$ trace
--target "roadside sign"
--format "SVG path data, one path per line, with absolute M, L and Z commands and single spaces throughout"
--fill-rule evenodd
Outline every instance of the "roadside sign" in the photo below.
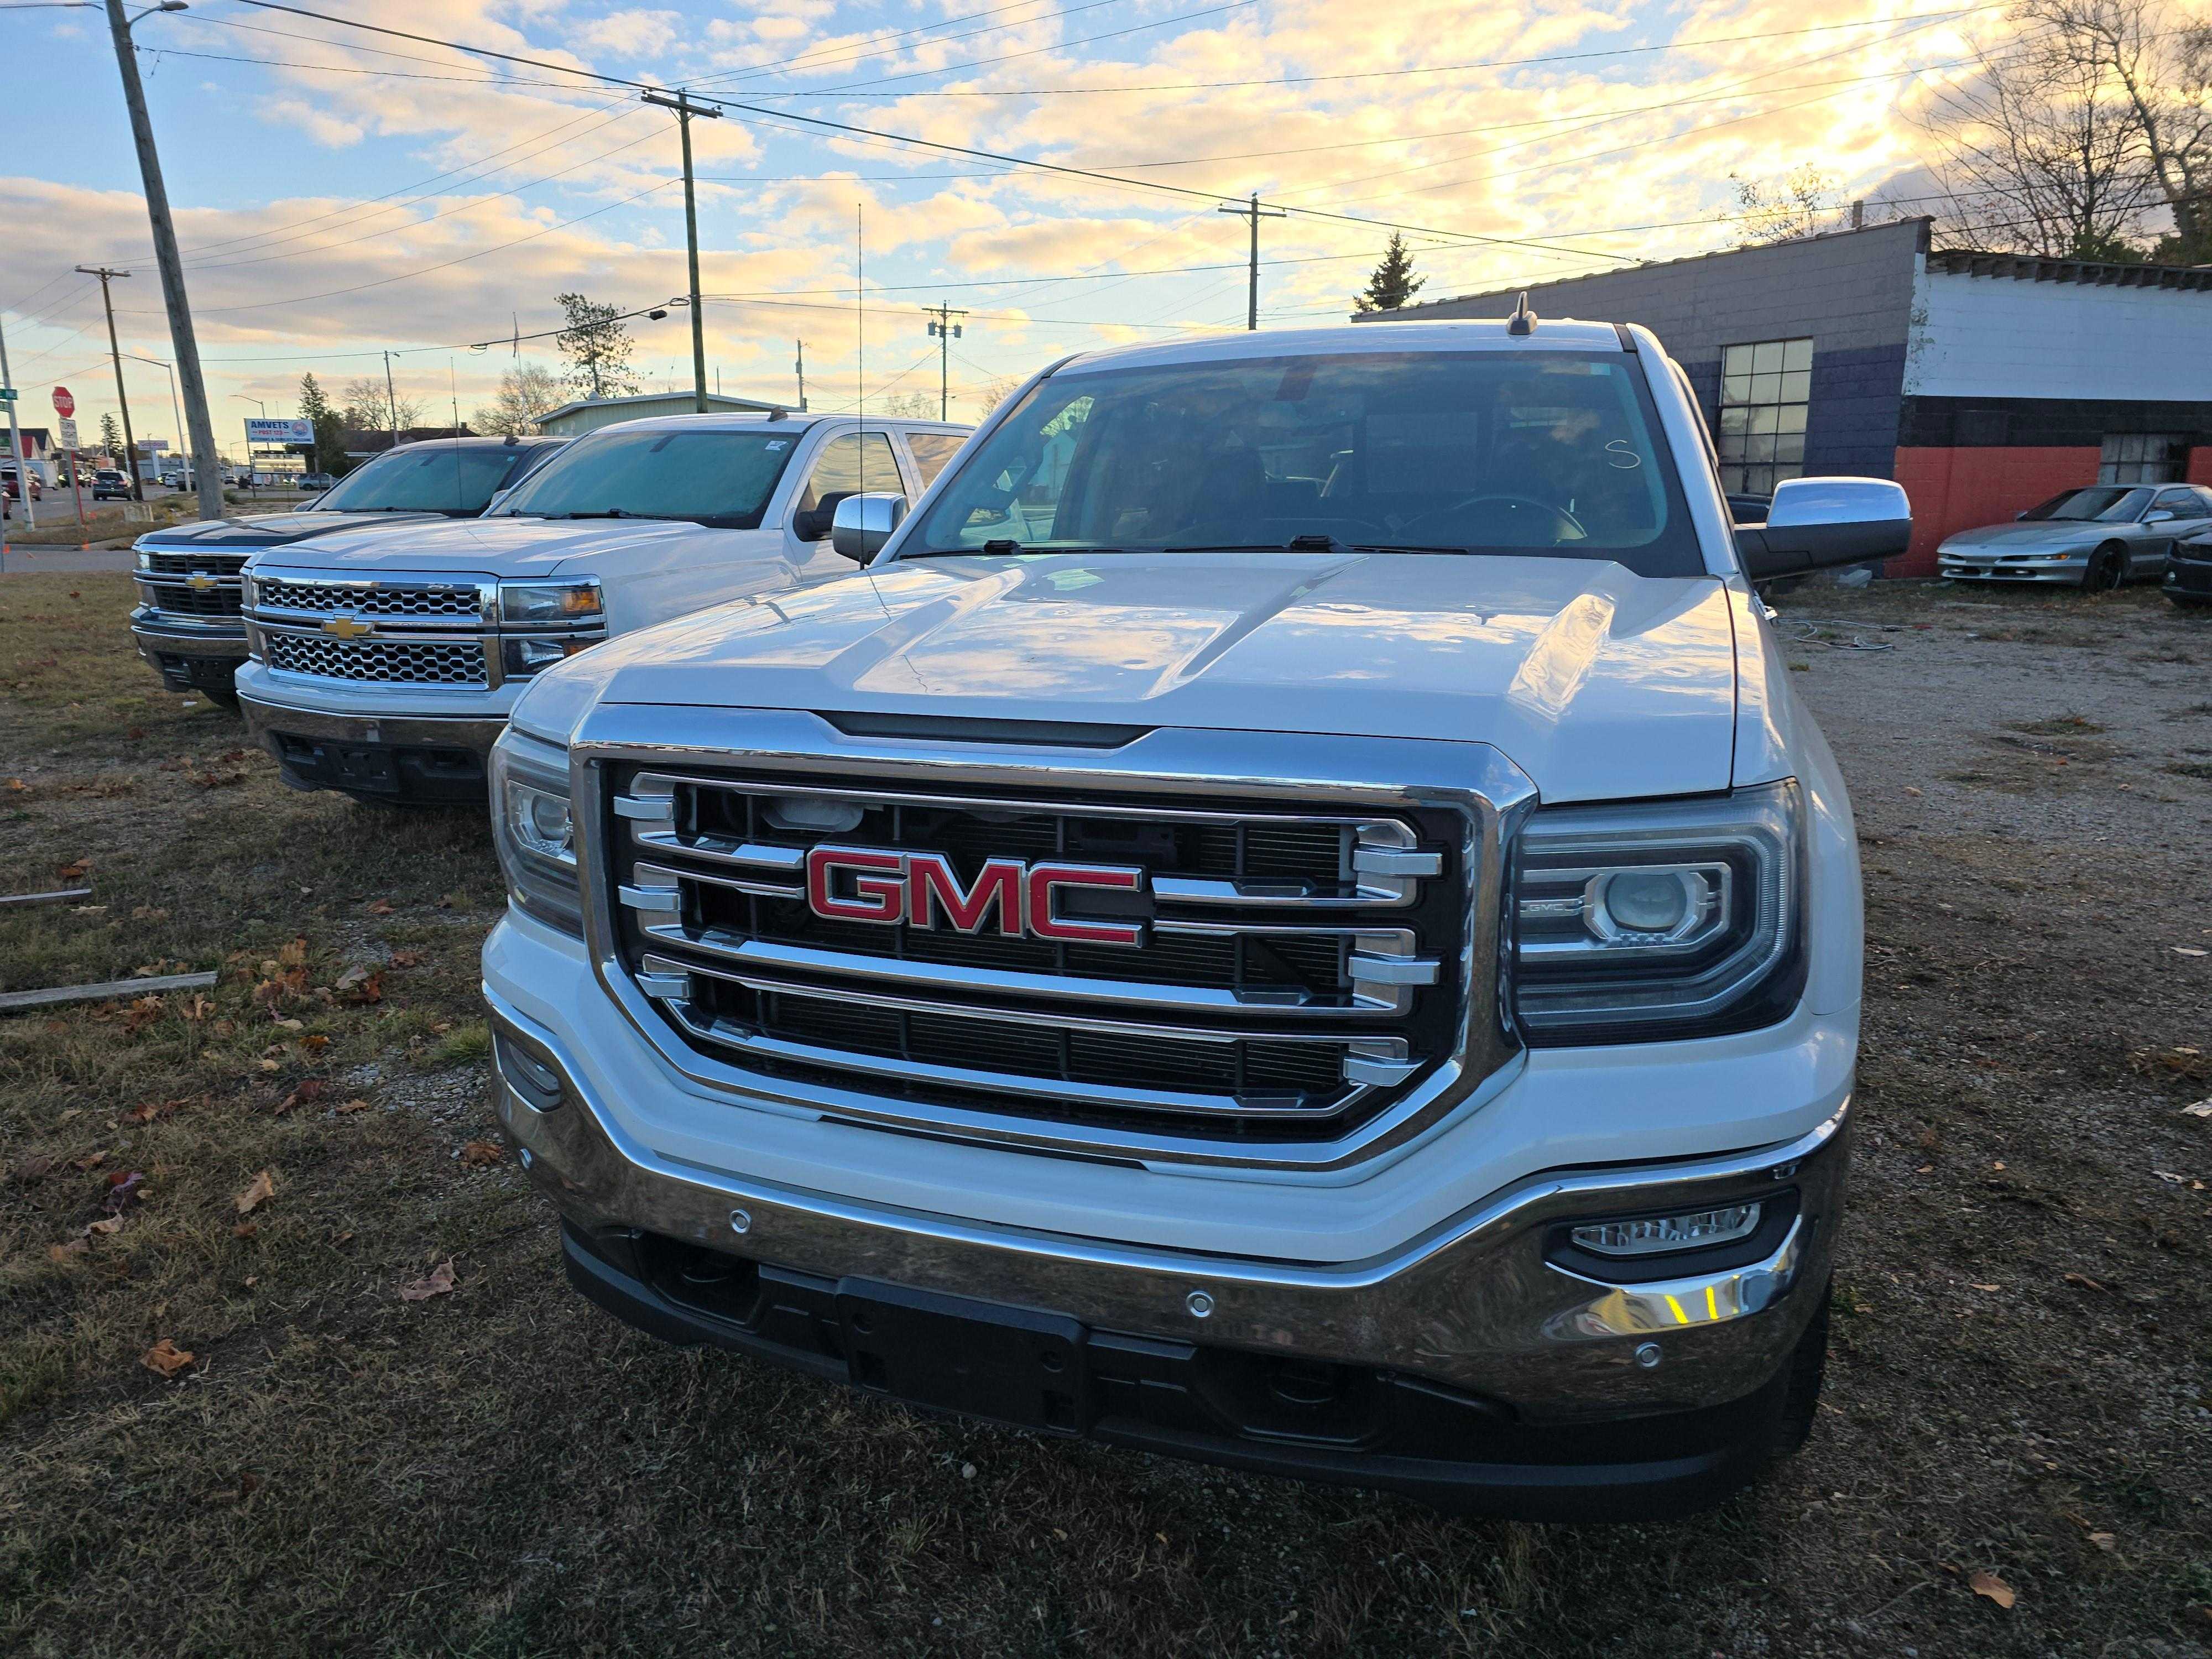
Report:
M 15 388 L 10 387 L 0 387 L 0 402 L 12 403 L 18 400 L 18 393 Z
M 78 428 L 73 418 L 63 416 L 58 422 L 60 444 L 63 449 L 72 452 L 79 447 Z
M 293 418 L 247 418 L 244 421 L 248 445 L 311 445 L 315 441 L 313 424 L 309 420 Z
M 52 404 L 58 416 L 65 419 L 74 415 L 76 405 L 73 396 L 66 386 L 57 386 L 52 392 Z

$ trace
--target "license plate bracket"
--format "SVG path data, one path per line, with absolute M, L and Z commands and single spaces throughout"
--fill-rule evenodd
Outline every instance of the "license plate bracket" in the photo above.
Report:
M 839 1283 L 837 1309 L 851 1381 L 855 1386 L 922 1407 L 999 1420 L 1048 1432 L 1075 1435 L 1086 1428 L 1088 1393 L 1085 1327 L 1070 1317 L 869 1280 L 848 1279 Z

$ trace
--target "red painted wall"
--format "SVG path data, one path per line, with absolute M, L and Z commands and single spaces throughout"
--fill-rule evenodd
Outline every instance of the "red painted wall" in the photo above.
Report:
M 1913 510 L 1913 536 L 1909 553 L 1886 563 L 1883 574 L 1892 577 L 1930 576 L 1936 573 L 1936 550 L 1942 538 L 1960 530 L 2011 520 L 2016 514 L 2065 489 L 2095 483 L 2101 458 L 2099 447 L 2094 446 L 2033 447 L 1900 447 L 1896 451 L 1893 478 L 1905 489 Z M 2200 469 L 2212 475 L 2212 447 L 2192 450 L 2191 479 L 2197 482 Z
M 2196 445 L 2191 447 L 2185 482 L 2212 487 L 2212 445 Z

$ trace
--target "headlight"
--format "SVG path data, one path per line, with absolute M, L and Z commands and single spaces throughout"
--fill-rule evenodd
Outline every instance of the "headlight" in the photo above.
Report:
M 1802 988 L 1803 825 L 1802 796 L 1794 780 L 1710 799 L 1540 811 L 1521 836 L 1516 878 L 1516 1009 L 1530 1043 L 1543 1047 L 1702 1036 L 1770 1024 L 1789 1012 Z
M 581 935 L 581 899 L 566 754 L 556 746 L 520 735 L 511 727 L 497 741 L 491 756 L 491 805 L 496 848 L 513 902 L 533 917 L 574 935 Z
M 513 637 L 504 640 L 501 646 L 503 678 L 510 680 L 530 677 L 599 641 L 599 635 L 583 637 L 555 635 Z
M 502 624 L 596 623 L 604 617 L 600 584 L 594 580 L 564 582 L 501 582 L 499 588 L 500 615 Z

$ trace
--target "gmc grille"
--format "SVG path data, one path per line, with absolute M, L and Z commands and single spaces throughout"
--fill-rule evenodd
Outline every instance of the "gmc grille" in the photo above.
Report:
M 1186 806 L 1149 799 L 1054 799 L 918 793 L 901 786 L 807 782 L 618 766 L 606 768 L 606 864 L 601 877 L 623 965 L 677 1039 L 706 1056 L 768 1076 L 1012 1116 L 1217 1138 L 1333 1139 L 1356 1127 L 1453 1054 L 1460 1033 L 1466 827 L 1456 812 Z M 944 856 L 965 885 L 993 859 L 1142 868 L 1142 890 L 1072 896 L 1070 919 L 1142 923 L 1138 947 L 823 918 L 809 906 L 804 866 L 816 843 Z

